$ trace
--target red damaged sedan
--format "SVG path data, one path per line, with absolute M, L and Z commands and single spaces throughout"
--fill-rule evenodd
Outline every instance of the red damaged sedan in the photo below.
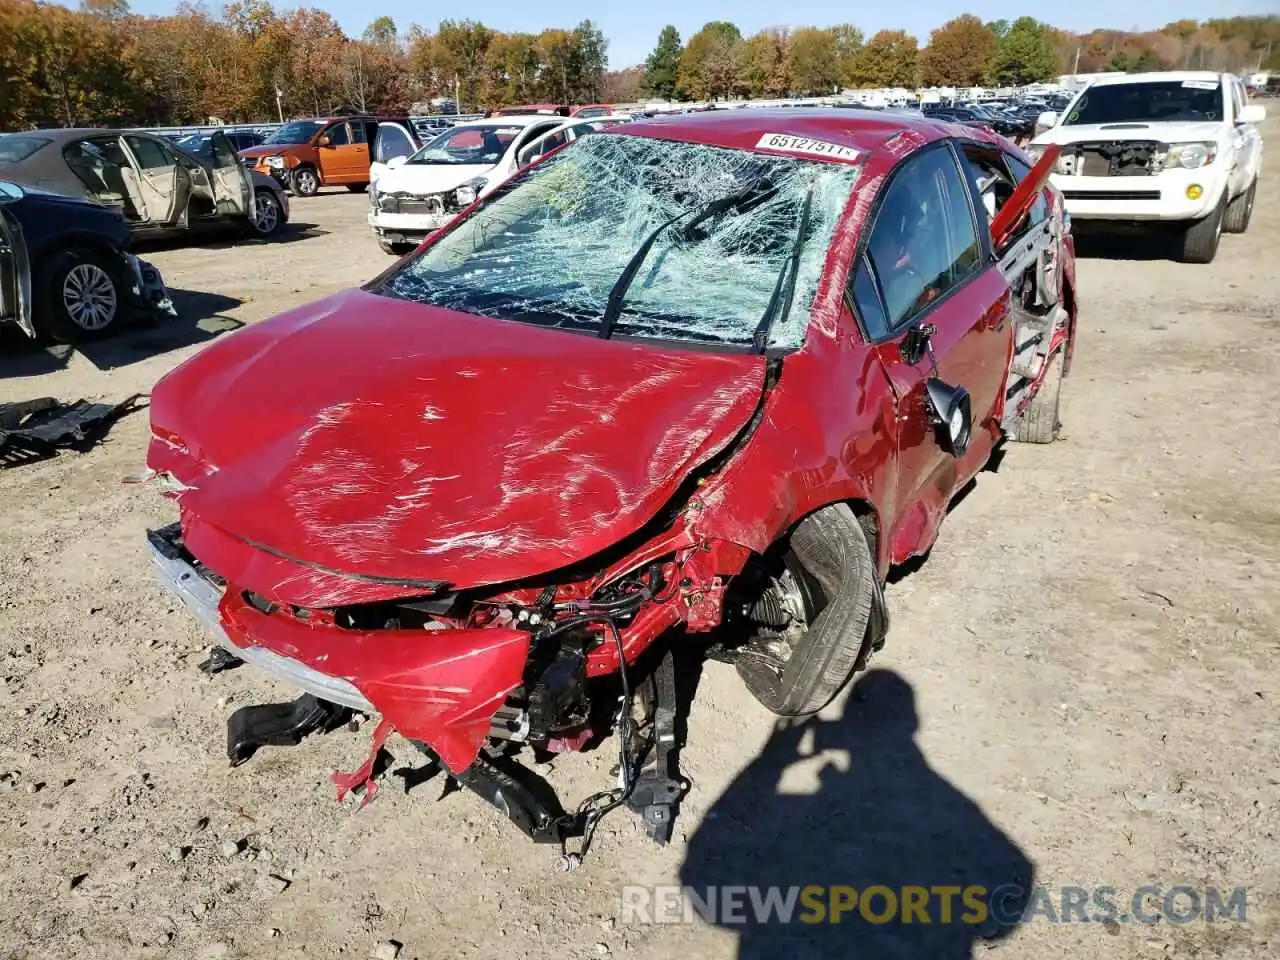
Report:
M 373 795 L 372 761 L 388 732 L 396 731 L 539 841 L 587 841 L 602 814 L 627 802 L 654 838 L 665 841 L 683 787 L 673 762 L 676 654 L 697 648 L 731 661 L 764 707 L 786 717 L 819 711 L 882 644 L 888 625 L 881 588 L 890 566 L 929 550 L 951 500 L 1005 438 L 1052 441 L 1076 328 L 1074 249 L 1060 195 L 1046 182 L 1053 155 L 1035 165 L 1011 142 L 969 127 L 881 112 L 739 110 L 637 122 L 581 139 L 523 170 L 373 281 L 222 338 L 166 376 L 152 394 L 149 465 L 177 501 L 181 521 L 148 535 L 162 578 L 218 637 L 206 671 L 251 662 L 305 692 L 294 702 L 240 708 L 228 721 L 228 756 L 237 764 L 263 744 L 289 744 L 356 711 L 378 719 L 366 763 L 334 782 Z M 617 783 L 569 813 L 530 782 L 521 754 L 580 749 L 616 732 L 621 747 Z

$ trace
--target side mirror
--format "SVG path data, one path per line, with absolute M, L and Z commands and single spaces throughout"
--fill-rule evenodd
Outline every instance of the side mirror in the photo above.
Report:
M 929 349 L 931 337 L 936 333 L 936 327 L 931 324 L 917 324 L 909 329 L 903 339 L 899 348 L 900 354 L 904 362 L 912 366 L 919 363 Z
M 325 135 L 320 137 L 317 144 L 321 147 L 327 147 L 331 145 L 331 140 L 329 136 Z
M 386 162 L 385 166 L 389 169 L 397 168 L 405 164 L 408 158 L 407 156 L 398 156 L 390 159 Z
M 1266 118 L 1267 112 L 1265 106 L 1259 105 L 1247 105 L 1241 109 L 1237 122 L 1243 124 L 1256 124 L 1261 122 Z
M 930 419 L 935 428 L 937 442 L 944 451 L 957 458 L 962 457 L 968 449 L 972 434 L 971 401 L 968 393 L 963 388 L 950 385 L 934 377 L 925 382 Z
M 1055 111 L 1047 111 L 1040 114 L 1036 122 L 1036 129 L 1037 133 L 1053 127 L 1057 125 L 1059 121 L 1059 114 Z

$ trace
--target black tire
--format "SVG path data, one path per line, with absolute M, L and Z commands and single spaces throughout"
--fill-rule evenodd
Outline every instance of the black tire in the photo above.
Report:
M 366 192 L 368 188 L 368 183 L 350 184 L 346 185 L 347 190 L 352 193 L 359 193 Z
M 305 164 L 297 167 L 290 173 L 290 188 L 295 195 L 301 197 L 308 197 L 316 195 L 320 188 L 320 176 L 314 167 Z
M 73 248 L 49 254 L 36 265 L 33 321 L 38 335 L 43 339 L 64 344 L 76 344 L 100 339 L 113 335 L 123 327 L 129 307 L 127 300 L 132 284 L 125 279 L 125 263 L 117 256 L 89 248 Z M 82 293 L 80 299 L 75 296 L 77 289 Z M 87 309 L 91 303 L 95 309 Z
M 1220 203 L 1212 214 L 1195 222 L 1183 232 L 1180 261 L 1188 263 L 1208 264 L 1212 262 L 1217 252 L 1223 227 L 1225 203 Z
M 1056 439 L 1061 425 L 1059 416 L 1061 387 L 1064 376 L 1066 347 L 1065 343 L 1048 361 L 1049 367 L 1037 393 L 1031 402 L 1025 417 L 1018 426 L 1015 438 L 1018 442 L 1039 443 L 1050 443 Z
M 283 227 L 287 219 L 275 193 L 269 189 L 261 188 L 254 191 L 254 210 L 248 219 L 248 231 L 251 236 L 265 239 L 278 234 Z M 274 216 L 270 215 L 264 207 L 269 206 L 274 210 Z
M 416 248 L 415 244 L 391 242 L 383 240 L 379 240 L 379 245 L 383 252 L 389 255 L 400 257 L 412 252 Z
M 1229 203 L 1226 209 L 1223 225 L 1223 232 L 1237 234 L 1243 234 L 1248 228 L 1253 210 L 1257 183 L 1256 178 L 1247 189 Z
M 769 710 L 781 716 L 795 717 L 814 714 L 831 701 L 856 670 L 864 666 L 873 640 L 868 629 L 876 590 L 875 567 L 865 530 L 847 504 L 832 504 L 803 519 L 790 534 L 788 549 L 821 597 L 822 604 L 811 624 L 791 645 L 791 653 L 784 662 L 748 648 L 737 661 L 737 670 L 751 693 Z

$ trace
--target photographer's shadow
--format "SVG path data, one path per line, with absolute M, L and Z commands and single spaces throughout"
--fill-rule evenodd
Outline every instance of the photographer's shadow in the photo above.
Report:
M 873 669 L 857 681 L 838 720 L 782 721 L 762 752 L 715 803 L 689 843 L 680 882 L 704 899 L 708 887 L 756 887 L 762 900 L 773 887 L 784 900 L 792 889 L 801 890 L 789 923 L 757 915 L 750 894 L 738 897 L 743 906 L 732 920 L 719 913 L 715 922 L 739 935 L 739 960 L 804 960 L 821 957 L 878 960 L 969 960 L 975 942 L 1007 936 L 1022 915 L 1034 878 L 1034 865 L 1016 844 L 986 818 L 975 803 L 930 768 L 914 741 L 918 721 L 911 686 L 893 671 Z M 844 898 L 839 923 L 830 922 L 833 895 Z M 860 901 L 870 887 L 881 888 L 863 904 L 850 898 L 851 887 Z M 904 907 L 904 895 L 923 905 L 914 911 Z M 944 922 L 943 900 L 950 901 L 950 922 Z

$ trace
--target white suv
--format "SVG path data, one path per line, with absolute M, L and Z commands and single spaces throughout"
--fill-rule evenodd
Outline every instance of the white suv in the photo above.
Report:
M 1262 158 L 1262 140 L 1255 125 L 1265 117 L 1265 108 L 1248 104 L 1241 79 L 1230 74 L 1191 71 L 1124 75 L 1100 78 L 1081 91 L 1061 114 L 1042 114 L 1037 127 L 1044 128 L 1026 149 L 1037 158 L 1050 143 L 1063 148 L 1051 178 L 1064 197 L 1067 211 L 1077 224 L 1107 227 L 1158 222 L 1176 224 L 1181 233 L 1181 257 L 1186 262 L 1208 263 L 1215 257 L 1222 232 L 1244 233 L 1250 220 Z

